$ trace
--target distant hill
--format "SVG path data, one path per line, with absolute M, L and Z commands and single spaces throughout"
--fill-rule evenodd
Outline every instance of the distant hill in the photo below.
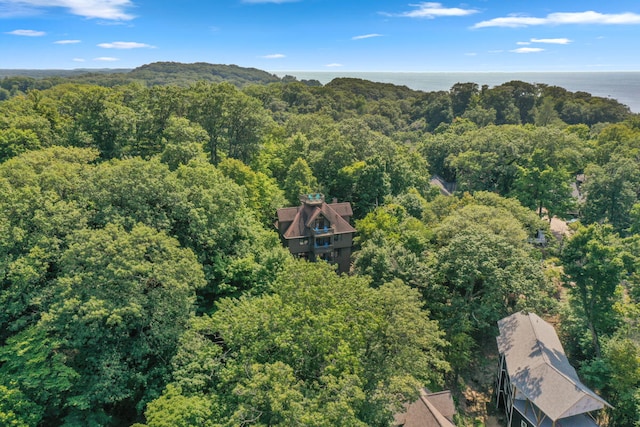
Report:
M 66 70 L 0 70 L 0 78 L 11 80 L 27 78 L 31 79 L 48 80 L 53 84 L 58 84 L 62 82 L 70 82 L 94 84 L 104 86 L 113 86 L 125 84 L 136 81 L 148 86 L 165 85 L 176 85 L 185 86 L 200 81 L 215 83 L 226 81 L 230 82 L 239 87 L 245 86 L 249 84 L 263 84 L 282 81 L 279 77 L 262 70 L 231 65 L 200 63 L 187 64 L 175 62 L 156 62 L 133 69 L 108 69 L 90 70 L 86 69 Z M 34 86 L 39 87 L 44 85 L 40 84 Z M 23 79 L 20 84 L 25 84 Z
M 237 84 L 241 86 L 252 83 L 261 84 L 279 82 L 280 78 L 265 71 L 254 68 L 247 68 L 234 65 L 228 65 L 201 63 L 203 62 L 188 64 L 173 62 L 156 62 L 139 67 L 128 73 L 128 76 L 145 81 L 152 85 L 161 84 L 182 84 L 185 82 L 204 81 L 216 83 L 224 81 L 229 81 Z
M 0 78 L 13 77 L 18 77 L 16 76 L 40 79 L 55 77 L 73 77 L 91 74 L 102 74 L 125 73 L 130 72 L 132 69 L 111 69 L 108 68 L 104 69 L 74 69 L 70 70 L 66 69 L 0 69 Z

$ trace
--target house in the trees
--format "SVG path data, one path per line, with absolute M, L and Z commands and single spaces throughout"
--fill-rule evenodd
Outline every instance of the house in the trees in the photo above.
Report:
M 439 189 L 442 195 L 451 196 L 456 190 L 457 185 L 456 182 L 448 182 L 438 175 L 433 175 L 430 180 L 430 185 L 435 187 Z
M 414 402 L 405 406 L 405 411 L 394 415 L 393 427 L 456 427 L 452 420 L 455 413 L 455 408 L 452 396 L 450 391 L 445 391 L 432 393 L 425 389 L 421 389 L 419 398 Z
M 580 381 L 574 368 L 570 365 L 559 339 L 553 327 L 535 314 L 520 312 L 498 321 L 499 333 L 497 340 L 499 355 L 499 368 L 496 381 L 496 404 L 505 410 L 508 427 L 598 427 L 594 415 L 609 404 Z
M 350 261 L 353 236 L 356 231 L 349 223 L 350 219 L 353 214 L 351 206 L 348 202 L 336 203 L 326 203 L 323 195 L 319 193 L 300 196 L 301 206 L 293 207 L 278 209 L 276 226 L 284 244 L 292 254 L 311 261 L 324 260 L 337 265 L 339 272 L 348 272 L 350 268 Z

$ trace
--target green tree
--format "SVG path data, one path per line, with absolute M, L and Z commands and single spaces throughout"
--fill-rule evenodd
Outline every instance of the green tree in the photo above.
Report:
M 366 161 L 359 161 L 352 164 L 341 169 L 338 173 L 335 186 L 332 193 L 342 200 L 348 200 L 351 202 L 355 218 L 362 218 L 368 212 L 383 202 L 385 196 L 391 193 L 391 182 L 382 159 L 376 157 Z
M 35 323 L 42 312 L 47 309 L 53 296 L 51 281 L 55 278 L 58 270 L 57 265 L 60 256 L 66 245 L 67 235 L 87 226 L 90 216 L 86 209 L 86 201 L 82 196 L 82 189 L 87 186 L 86 178 L 89 168 L 88 163 L 96 159 L 97 151 L 74 148 L 51 147 L 45 150 L 31 151 L 0 164 L 0 227 L 3 237 L 0 241 L 0 303 L 4 309 L 0 311 L 0 345 L 11 335 Z
M 71 127 L 69 131 L 69 144 L 76 146 L 97 148 L 105 159 L 117 158 L 127 151 L 135 139 L 136 127 L 136 116 L 135 111 L 124 105 L 118 93 L 106 88 L 94 86 L 69 85 L 62 88 L 55 88 L 63 93 L 60 100 L 64 114 L 71 118 Z
M 569 173 L 563 169 L 555 169 L 547 164 L 544 153 L 540 149 L 536 149 L 527 160 L 526 165 L 518 168 L 519 173 L 514 183 L 513 195 L 517 197 L 523 205 L 537 211 L 541 218 L 545 208 L 550 222 L 554 215 L 562 216 L 570 210 L 574 203 L 572 196 L 572 189 L 570 185 L 572 179 Z
M 0 162 L 27 151 L 41 148 L 41 144 L 37 136 L 33 131 L 11 128 L 7 129 L 0 129 Z
M 288 169 L 286 178 L 284 182 L 284 189 L 285 195 L 289 204 L 294 206 L 299 204 L 299 198 L 301 194 L 307 194 L 316 192 L 319 190 L 317 181 L 306 161 L 299 157 Z
M 70 392 L 79 375 L 75 370 L 67 365 L 70 354 L 58 338 L 49 336 L 45 328 L 33 326 L 17 334 L 9 339 L 4 347 L 0 347 L 0 392 L 7 392 L 0 395 L 0 417 L 5 416 L 18 425 L 34 426 L 44 424 L 56 424 L 64 414 Z
M 495 123 L 499 125 L 504 124 L 521 124 L 521 116 L 520 111 L 515 102 L 514 93 L 514 89 L 508 85 L 504 84 L 490 89 L 484 86 L 480 92 L 481 104 L 486 110 L 493 110 L 496 112 Z
M 0 422 L 2 425 L 16 427 L 27 427 L 36 426 L 40 420 L 42 416 L 40 412 L 41 408 L 34 404 L 19 390 L 14 388 L 10 388 L 0 384 Z
M 622 232 L 630 226 L 630 218 L 629 214 L 640 193 L 640 172 L 637 161 L 627 157 L 614 156 L 608 163 L 603 166 L 592 164 L 585 171 L 586 181 L 583 186 L 586 194 L 586 200 L 583 211 L 584 220 L 587 224 L 591 223 L 608 221 L 617 232 Z
M 469 82 L 467 83 L 457 83 L 452 86 L 449 93 L 451 98 L 452 105 L 452 109 L 454 117 L 462 117 L 462 116 L 470 105 L 474 95 L 476 95 L 479 91 L 478 84 Z
M 220 159 L 219 149 L 224 148 L 226 156 L 239 159 L 248 163 L 256 152 L 263 137 L 267 134 L 272 123 L 270 118 L 258 100 L 250 97 L 241 92 L 234 86 L 229 83 L 224 83 L 211 85 L 200 82 L 188 90 L 187 97 L 189 105 L 187 115 L 192 122 L 200 124 L 210 137 L 207 147 L 212 164 L 217 164 Z
M 581 227 L 572 237 L 562 251 L 562 260 L 565 276 L 565 283 L 572 296 L 571 300 L 573 308 L 589 331 L 592 350 L 597 357 L 601 356 L 600 336 L 612 333 L 616 326 L 617 319 L 614 314 L 613 305 L 616 301 L 616 289 L 620 283 L 624 269 L 624 265 L 621 256 L 621 248 L 619 240 L 611 227 L 607 225 L 592 224 L 587 227 Z
M 277 209 L 285 205 L 285 200 L 283 192 L 278 186 L 274 179 L 269 177 L 261 172 L 255 172 L 249 167 L 239 160 L 228 158 L 219 163 L 218 168 L 223 174 L 231 179 L 246 190 L 246 198 L 248 207 L 254 211 L 259 222 L 270 227 L 273 223 Z
M 497 320 L 512 312 L 523 309 L 534 309 L 540 312 L 552 312 L 555 308 L 552 283 L 544 274 L 543 264 L 526 240 L 537 230 L 544 227 L 544 223 L 532 212 L 513 199 L 506 199 L 492 193 L 477 192 L 475 196 L 451 197 L 440 196 L 416 209 L 409 204 L 409 209 L 395 204 L 403 200 L 400 196 L 378 208 L 356 223 L 360 248 L 354 255 L 354 271 L 370 277 L 375 285 L 399 278 L 421 292 L 426 306 L 443 327 L 451 344 L 447 349 L 447 358 L 456 372 L 469 367 L 472 360 L 475 341 L 490 334 Z
M 169 166 L 170 170 L 174 170 L 181 164 L 185 164 L 204 153 L 204 145 L 209 139 L 207 133 L 201 126 L 192 123 L 187 119 L 173 116 L 169 118 L 167 125 L 163 133 L 163 144 L 164 148 L 161 154 L 161 161 Z
M 163 393 L 161 397 L 149 403 L 146 410 L 147 422 L 147 427 L 190 427 L 195 426 L 210 427 L 214 427 L 213 414 L 214 407 L 210 399 L 205 396 L 196 395 L 190 396 L 183 396 L 181 388 L 169 384 Z
M 65 403 L 71 419 L 84 420 L 88 423 L 97 418 L 114 419 L 109 424 L 135 420 L 136 414 L 146 402 L 159 395 L 167 380 L 170 370 L 166 363 L 174 354 L 179 337 L 186 328 L 190 315 L 195 309 L 195 290 L 205 285 L 204 274 L 192 251 L 180 248 L 176 240 L 143 225 L 136 225 L 129 233 L 117 225 L 108 225 L 102 230 L 82 230 L 71 236 L 69 248 L 62 254 L 56 292 L 56 301 L 40 322 L 40 326 L 58 339 L 68 356 L 65 364 L 78 373 Z
M 541 103 L 536 107 L 535 112 L 535 122 L 536 126 L 547 126 L 555 124 L 559 122 L 562 123 L 559 118 L 559 116 L 555 108 L 555 103 L 552 98 L 543 98 Z
M 388 425 L 394 409 L 413 397 L 420 384 L 437 383 L 447 366 L 441 356 L 443 341 L 436 325 L 421 308 L 418 293 L 397 282 L 373 289 L 361 278 L 336 275 L 328 264 L 295 262 L 280 276 L 273 288 L 273 293 L 254 298 L 221 301 L 217 312 L 209 319 L 199 320 L 195 323 L 197 335 L 216 338 L 200 340 L 200 351 L 178 352 L 177 382 L 188 381 L 190 377 L 203 378 L 208 371 L 209 377 L 195 395 L 208 396 L 220 405 L 215 421 L 222 425 L 293 425 L 340 426 Z M 209 350 L 208 354 L 218 354 L 219 363 L 206 370 L 195 362 L 204 349 L 222 346 L 225 352 Z M 150 407 L 146 418 L 157 416 L 151 411 L 161 410 L 159 406 Z

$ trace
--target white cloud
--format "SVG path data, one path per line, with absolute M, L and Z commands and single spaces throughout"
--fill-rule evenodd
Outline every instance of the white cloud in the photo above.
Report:
M 370 34 L 360 35 L 352 37 L 352 40 L 358 40 L 372 38 L 378 37 L 382 37 L 382 35 L 381 34 L 374 33 Z
M 46 33 L 42 31 L 30 30 L 18 29 L 5 33 L 7 34 L 21 36 L 34 37 L 38 37 L 46 35 Z
M 329 63 L 331 64 L 327 64 L 324 66 L 333 68 L 338 67 L 342 67 L 343 65 L 344 64 L 336 63 Z
M 156 47 L 144 43 L 132 42 L 113 42 L 109 43 L 101 43 L 96 46 L 109 49 L 126 49 L 147 48 L 154 48 Z
M 99 57 L 92 59 L 95 61 L 102 61 L 109 62 L 118 61 L 119 59 L 120 58 L 108 57 Z
M 73 61 L 76 62 L 85 62 L 85 59 L 83 58 L 73 58 Z
M 573 41 L 567 38 L 550 38 L 542 39 L 532 38 L 531 41 L 533 43 L 557 44 L 561 44 L 563 45 L 568 44 L 572 42 Z
M 465 16 L 477 13 L 479 11 L 474 9 L 450 8 L 444 7 L 441 3 L 433 2 L 421 2 L 421 3 L 409 5 L 417 8 L 414 10 L 397 14 L 384 14 L 390 16 L 396 16 L 412 18 L 425 18 L 432 19 L 437 17 L 458 16 Z
M 546 49 L 541 48 L 529 47 L 521 47 L 523 48 L 519 48 L 509 51 L 511 52 L 520 54 L 535 53 L 541 52 L 545 50 Z
M 55 41 L 54 44 L 76 44 L 81 42 L 81 40 L 57 40 L 59 41 Z
M 287 57 L 283 54 L 276 53 L 278 54 L 270 54 L 262 56 L 261 57 L 261 58 L 268 59 L 279 59 Z
M 532 17 L 519 15 L 514 15 L 496 18 L 489 20 L 476 23 L 472 28 L 499 27 L 509 27 L 514 28 L 541 25 L 589 24 L 610 25 L 619 25 L 640 24 L 640 15 L 634 13 L 628 12 L 617 14 L 604 14 L 593 11 L 584 11 L 586 12 L 564 13 L 552 13 L 543 18 Z
M 520 41 L 515 43 L 518 45 L 529 45 L 532 43 L 530 42 Z
M 67 9 L 73 14 L 89 18 L 97 18 L 113 20 L 131 20 L 135 16 L 126 13 L 126 9 L 133 6 L 132 0 L 0 0 L 0 6 L 3 6 L 3 14 L 12 15 L 33 13 L 33 11 L 42 8 L 59 7 Z
M 469 52 L 464 54 L 466 56 L 477 56 L 477 53 L 475 52 Z

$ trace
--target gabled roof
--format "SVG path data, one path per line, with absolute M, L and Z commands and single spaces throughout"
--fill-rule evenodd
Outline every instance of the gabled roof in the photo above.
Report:
M 281 222 L 289 222 L 293 221 L 298 211 L 299 207 L 286 207 L 288 208 L 283 208 L 277 209 L 277 213 L 278 221 Z
M 569 362 L 554 328 L 535 314 L 519 312 L 503 319 L 498 322 L 500 334 L 497 338 L 498 351 L 505 356 L 508 373 L 513 385 L 553 421 L 570 416 L 601 409 L 609 404 L 580 382 L 576 372 Z
M 316 205 L 303 205 L 299 207 L 278 209 L 277 213 L 279 222 L 283 223 L 288 222 L 292 222 L 283 234 L 284 239 L 289 239 L 307 237 L 311 235 L 310 227 L 312 226 L 314 220 L 320 215 L 327 219 L 333 228 L 333 234 L 355 233 L 356 231 L 345 218 L 351 217 L 352 213 L 351 207 L 349 202 L 327 204 L 323 203 Z
M 455 409 L 452 397 L 450 391 L 445 391 L 437 393 L 428 393 L 426 390 L 422 389 L 418 400 L 405 406 L 407 411 L 394 415 L 394 425 L 405 427 L 455 427 L 452 421 L 455 413 Z
M 353 216 L 352 208 L 350 203 L 348 202 L 342 202 L 338 203 L 334 203 L 328 204 L 336 213 L 342 217 L 349 217 Z

